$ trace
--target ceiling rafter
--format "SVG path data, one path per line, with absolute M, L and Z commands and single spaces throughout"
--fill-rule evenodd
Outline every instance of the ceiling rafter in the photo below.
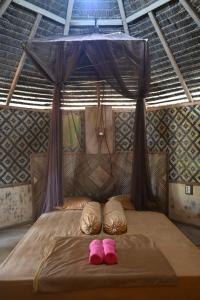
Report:
M 124 6 L 122 0 L 117 0 L 119 8 L 122 21 L 124 29 L 124 32 L 127 34 L 129 34 L 129 30 L 128 25 L 126 20 L 126 16 Z
M 17 4 L 34 12 L 39 13 L 48 18 L 60 24 L 65 25 L 66 23 L 66 19 L 56 15 L 56 14 L 50 12 L 40 7 L 30 3 L 24 0 L 13 0 L 13 3 Z M 97 21 L 97 25 L 102 26 L 118 26 L 122 25 L 122 20 L 120 19 L 98 19 Z M 95 24 L 95 20 L 86 19 L 84 20 L 75 20 L 71 19 L 70 25 L 73 26 L 94 26 Z
M 9 105 L 16 87 L 17 83 L 18 80 L 24 65 L 25 61 L 27 57 L 27 56 L 24 50 L 23 52 L 20 60 L 16 71 L 12 82 L 11 85 L 6 102 L 6 106 L 8 106 Z M 28 39 L 28 40 L 34 37 L 38 28 L 39 25 L 42 18 L 42 15 L 38 13 L 37 15 L 34 23 L 29 36 Z
M 200 18 L 197 12 L 196 11 L 187 0 L 179 0 L 179 1 L 181 4 L 185 9 L 188 13 L 193 19 L 198 26 L 200 27 Z
M 129 23 L 141 17 L 158 8 L 174 0 L 159 0 L 154 3 L 135 13 L 134 13 L 128 17 L 126 19 L 127 23 Z
M 182 87 L 184 89 L 191 106 L 194 102 L 196 103 L 197 101 L 192 102 L 193 100 L 190 92 L 181 73 L 180 69 L 177 64 L 174 56 L 170 48 L 163 32 L 153 12 L 153 11 L 161 7 L 167 3 L 174 1 L 172 0 L 159 0 L 156 2 L 126 18 L 123 2 L 122 0 L 117 0 L 120 9 L 121 19 L 97 19 L 97 25 L 104 26 L 116 26 L 123 25 L 126 34 L 125 26 L 129 29 L 127 24 L 143 16 L 148 15 L 152 23 L 151 14 L 158 26 L 157 30 L 155 29 L 167 54 L 172 65 L 178 77 Z M 95 20 L 89 19 L 85 19 L 81 20 L 71 19 L 74 1 L 75 0 L 68 0 L 72 3 L 71 10 L 71 14 L 67 9 L 67 14 L 66 19 L 60 17 L 48 11 L 30 3 L 24 0 L 13 0 L 13 2 L 26 8 L 37 13 L 38 14 L 39 10 L 41 15 L 51 19 L 56 22 L 64 25 L 64 30 L 65 34 L 69 34 L 69 28 L 77 26 L 95 26 Z M 199 16 L 197 12 L 191 5 L 187 0 L 179 0 L 179 2 L 198 25 L 200 27 L 200 21 Z M 0 7 L 0 18 L 8 7 L 12 0 L 5 0 Z M 121 12 L 119 3 L 121 2 L 122 8 L 124 12 L 124 16 Z M 159 29 L 162 37 L 162 39 L 158 33 Z M 21 67 L 17 81 L 19 77 L 22 69 L 22 68 Z M 4 4 L 4 11 L 2 14 L 2 8 Z M 16 83 L 12 93 L 12 95 L 15 89 Z M 154 29 L 155 27 L 153 23 Z M 22 4 L 27 3 L 24 5 Z M 68 7 L 69 9 L 69 2 Z
M 2 16 L 6 11 L 12 1 L 13 0 L 5 0 L 1 6 L 0 7 L 0 17 L 2 17 Z
M 171 63 L 174 70 L 177 75 L 182 86 L 189 101 L 192 102 L 193 102 L 193 100 L 190 92 L 188 88 L 181 72 L 179 67 L 176 62 L 175 58 L 168 44 L 166 39 L 154 14 L 151 10 L 148 14 L 154 28 L 158 36 Z
M 50 12 L 44 9 L 29 2 L 24 0 L 13 0 L 13 4 L 14 3 L 30 10 L 36 13 L 39 13 L 44 16 L 55 21 L 56 22 L 61 23 L 59 24 L 65 25 L 65 19 L 56 15 L 56 14 Z
M 72 12 L 74 4 L 74 0 L 68 0 L 67 11 L 65 23 L 64 30 L 64 35 L 68 35 L 69 33 L 70 23 L 72 15 Z
M 97 19 L 96 21 L 92 19 L 88 19 L 76 20 L 77 19 L 73 20 L 73 18 L 70 23 L 71 26 L 78 26 L 76 27 L 85 26 L 96 26 L 94 25 L 103 26 L 122 26 L 123 24 L 121 19 Z

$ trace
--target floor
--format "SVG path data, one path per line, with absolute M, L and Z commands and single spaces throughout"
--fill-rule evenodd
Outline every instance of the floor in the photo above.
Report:
M 0 232 L 0 263 L 6 258 L 19 241 L 24 235 L 31 226 L 31 224 L 24 224 L 26 225 L 22 225 L 11 228 L 5 229 L 1 229 Z M 190 239 L 190 240 L 200 248 L 200 229 L 190 226 L 177 223 L 174 224 Z
M 22 225 L 10 228 L 0 230 L 0 263 L 4 260 L 16 245 L 24 235 L 31 226 L 31 224 L 24 224 L 26 225 Z
M 181 224 L 176 222 L 175 225 L 190 239 L 200 250 L 200 228 L 195 227 L 187 225 Z

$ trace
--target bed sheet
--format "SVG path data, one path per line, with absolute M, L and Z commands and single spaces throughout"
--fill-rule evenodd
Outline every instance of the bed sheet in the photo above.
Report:
M 128 230 L 127 234 L 143 234 L 153 239 L 156 244 L 165 256 L 170 264 L 173 268 L 178 278 L 178 284 L 175 286 L 138 287 L 130 288 L 121 288 L 89 289 L 56 294 L 40 294 L 33 293 L 33 279 L 38 265 L 42 258 L 42 255 L 46 245 L 54 236 L 83 236 L 79 227 L 79 222 L 81 214 L 81 210 L 70 210 L 59 212 L 52 212 L 47 214 L 43 214 L 30 229 L 3 263 L 0 267 L 0 289 L 3 300 L 17 299 L 15 298 L 34 300 L 61 300 L 82 299 L 92 300 L 107 299 L 112 300 L 134 298 L 138 300 L 154 300 L 158 299 L 189 300 L 200 300 L 200 250 L 172 223 L 164 214 L 153 212 L 146 212 L 126 211 L 126 215 L 128 223 Z M 104 235 L 102 231 L 97 237 L 102 239 Z

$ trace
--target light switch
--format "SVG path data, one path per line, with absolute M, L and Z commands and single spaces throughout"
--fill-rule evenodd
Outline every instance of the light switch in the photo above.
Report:
M 185 185 L 185 194 L 192 195 L 193 195 L 193 186 L 191 185 Z

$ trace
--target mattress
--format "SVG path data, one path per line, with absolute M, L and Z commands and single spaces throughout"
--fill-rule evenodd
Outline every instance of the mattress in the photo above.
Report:
M 60 212 L 52 212 L 47 214 L 43 214 L 30 229 L 3 263 L 0 267 L 0 287 L 1 295 L 3 300 L 8 300 L 16 298 L 34 300 L 49 300 L 54 299 L 58 300 L 85 299 L 89 300 L 108 299 L 127 299 L 134 298 L 138 300 L 153 300 L 160 299 L 164 300 L 170 298 L 174 300 L 195 300 L 200 299 L 200 252 L 198 248 L 178 230 L 176 226 L 163 214 L 154 212 L 147 212 L 125 211 L 128 223 L 128 230 L 127 234 L 142 234 L 152 239 L 167 259 L 170 264 L 173 268 L 178 278 L 178 282 L 176 286 L 152 286 L 125 288 L 113 288 L 87 289 L 55 294 L 42 294 L 33 292 L 33 279 L 39 263 L 42 258 L 43 251 L 52 238 L 58 236 L 62 237 L 71 236 L 82 236 L 79 226 L 79 222 L 81 214 L 81 210 L 69 210 Z M 104 233 L 99 233 L 98 238 L 103 237 Z

